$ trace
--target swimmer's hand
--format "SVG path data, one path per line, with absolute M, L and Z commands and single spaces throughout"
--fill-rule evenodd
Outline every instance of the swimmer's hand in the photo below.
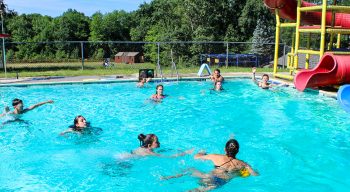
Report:
M 192 154 L 194 150 L 194 148 L 192 148 L 190 149 L 185 151 L 184 153 L 187 154 Z
M 4 112 L 0 114 L 0 117 L 2 117 L 9 113 L 10 111 L 9 107 L 7 106 L 6 106 L 3 111 Z
M 256 67 L 253 67 L 252 69 L 252 73 L 255 73 L 256 71 Z
M 54 101 L 53 100 L 49 100 L 45 103 L 54 103 Z
M 7 105 L 4 109 L 4 113 L 6 113 L 10 112 L 10 110 L 8 106 Z

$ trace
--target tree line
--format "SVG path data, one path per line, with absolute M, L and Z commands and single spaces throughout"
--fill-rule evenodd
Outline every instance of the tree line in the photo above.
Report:
M 5 20 L 5 32 L 11 34 L 11 38 L 6 40 L 7 52 L 8 59 L 20 61 L 35 61 L 39 60 L 52 61 L 61 61 L 65 59 L 76 59 L 81 57 L 81 43 L 64 43 L 68 41 L 91 41 L 96 43 L 84 44 L 84 58 L 95 59 L 102 58 L 106 52 L 114 53 L 128 49 L 125 44 L 102 43 L 100 41 L 135 41 L 158 42 L 189 41 L 203 41 L 207 42 L 218 41 L 232 42 L 241 41 L 246 42 L 273 43 L 275 21 L 274 16 L 264 5 L 262 0 L 154 0 L 149 3 L 142 3 L 136 11 L 128 12 L 117 10 L 104 14 L 97 12 L 90 17 L 73 9 L 69 9 L 56 18 L 39 14 L 18 14 L 13 10 L 6 9 Z M 206 50 L 204 44 L 193 44 L 175 47 L 170 44 L 162 46 L 161 55 L 165 56 L 170 49 L 183 53 L 184 60 L 190 61 Z M 156 44 L 145 44 L 139 47 L 135 46 L 129 51 L 143 51 L 147 60 L 156 61 Z M 231 47 L 230 52 L 246 53 L 253 52 L 265 55 L 264 48 L 251 46 Z M 225 52 L 225 47 L 221 46 L 217 48 L 212 48 L 211 52 Z M 51 43 L 58 41 L 62 43 Z

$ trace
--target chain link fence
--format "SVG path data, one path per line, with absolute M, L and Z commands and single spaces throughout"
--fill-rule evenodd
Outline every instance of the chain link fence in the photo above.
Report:
M 177 69 L 186 73 L 196 73 L 202 63 L 206 63 L 215 68 L 248 67 L 257 67 L 270 66 L 273 62 L 274 44 L 262 44 L 256 45 L 250 42 L 120 42 L 116 41 L 100 42 L 91 42 L 87 41 L 81 42 L 73 41 L 69 42 L 6 42 L 5 46 L 6 54 L 6 72 L 11 73 L 38 72 L 42 72 L 64 70 L 108 70 L 118 73 L 129 74 L 138 73 L 138 69 L 149 68 L 155 69 L 157 76 L 161 73 L 168 74 L 173 68 L 175 63 Z M 286 52 L 280 51 L 280 57 L 285 58 Z M 0 73 L 5 73 L 5 66 L 3 65 L 2 69 Z M 283 68 L 286 64 L 283 62 L 278 64 Z M 284 50 L 285 46 L 281 43 L 280 50 Z M 3 58 L 3 52 L 0 57 Z M 259 50 L 263 50 L 260 54 Z

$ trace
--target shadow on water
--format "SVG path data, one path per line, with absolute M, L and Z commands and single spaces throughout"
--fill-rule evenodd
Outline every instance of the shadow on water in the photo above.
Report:
M 133 166 L 133 164 L 131 162 L 123 160 L 119 160 L 112 162 L 108 162 L 102 163 L 101 167 L 102 169 L 103 174 L 107 175 L 111 177 L 126 177 L 129 175 L 130 171 L 130 170 Z
M 1 128 L 9 124 L 12 124 L 25 125 L 26 128 L 30 128 L 28 127 L 32 124 L 29 121 L 17 118 L 13 118 L 15 119 L 8 119 L 1 123 L 0 129 Z

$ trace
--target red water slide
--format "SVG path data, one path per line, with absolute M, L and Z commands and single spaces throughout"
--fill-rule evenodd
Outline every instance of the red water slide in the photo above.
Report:
M 294 79 L 294 83 L 297 90 L 302 91 L 306 88 L 310 88 L 322 86 L 338 84 L 343 83 L 350 83 L 350 55 L 334 55 L 330 53 L 326 53 L 321 59 L 315 68 L 310 70 L 303 70 L 297 73 Z
M 265 5 L 271 10 L 278 8 L 279 10 L 280 17 L 293 21 L 297 20 L 296 19 L 297 0 L 264 0 Z M 302 12 L 301 17 L 301 22 L 304 24 L 321 25 L 321 12 Z M 345 28 L 350 28 L 350 14 L 337 13 L 335 16 L 335 26 L 339 26 Z M 328 12 L 326 18 L 326 25 L 331 25 L 332 16 L 332 12 Z M 310 3 L 303 1 L 302 2 L 301 6 L 303 7 L 314 6 L 315 4 Z
M 310 88 L 329 85 L 345 83 L 350 83 L 350 55 L 335 55 L 327 53 L 321 59 L 315 68 L 311 70 L 303 70 L 297 73 L 294 79 L 294 83 L 296 88 L 300 91 L 302 91 L 306 88 Z M 282 18 L 294 21 L 296 20 L 297 0 L 264 0 L 265 5 L 271 10 L 279 9 L 279 13 Z M 302 12 L 301 19 L 302 24 L 321 25 L 321 12 Z M 350 28 L 350 14 L 337 13 L 335 16 L 335 25 L 344 28 Z M 331 25 L 331 13 L 328 11 L 326 19 L 326 25 Z M 302 1 L 301 7 L 313 6 L 314 4 Z

